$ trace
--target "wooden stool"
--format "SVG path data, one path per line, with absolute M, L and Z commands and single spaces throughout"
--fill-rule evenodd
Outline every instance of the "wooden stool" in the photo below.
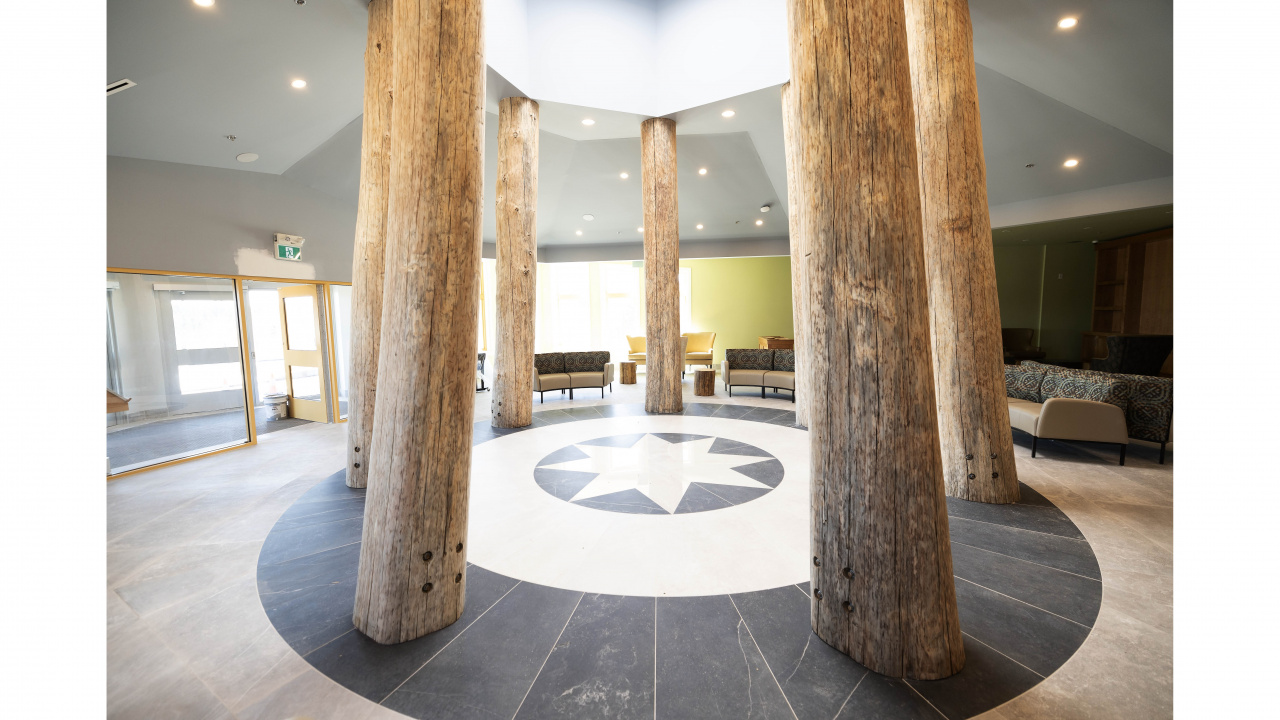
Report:
M 695 371 L 695 383 L 694 394 L 697 396 L 714 396 L 715 371 L 712 369 L 699 369 Z
M 620 384 L 636 384 L 636 379 L 637 363 L 634 361 L 623 361 L 619 363 L 620 367 Z

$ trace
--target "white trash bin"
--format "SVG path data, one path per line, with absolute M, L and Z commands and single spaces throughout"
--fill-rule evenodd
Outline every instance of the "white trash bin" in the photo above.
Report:
M 288 394 L 270 394 L 265 397 L 264 401 L 268 409 L 268 420 L 280 420 L 288 418 Z

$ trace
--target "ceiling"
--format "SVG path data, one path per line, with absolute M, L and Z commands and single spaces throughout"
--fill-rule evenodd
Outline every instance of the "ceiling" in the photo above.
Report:
M 128 77 L 139 85 L 108 98 L 108 153 L 113 155 L 283 175 L 355 206 L 359 178 L 365 13 L 362 0 L 217 0 L 213 8 L 199 8 L 188 0 L 110 0 L 108 6 L 108 82 Z M 1172 8 L 1168 0 L 1087 1 L 971 0 L 990 205 L 994 206 L 1172 176 Z M 680 227 L 682 241 L 776 238 L 787 236 L 784 157 L 779 84 L 772 82 L 752 91 L 671 113 L 677 124 Z M 644 115 L 572 104 L 534 95 L 540 105 L 538 244 L 543 245 L 633 243 L 642 238 L 638 130 Z M 487 82 L 486 189 L 496 183 L 496 110 L 499 97 L 524 93 L 491 67 Z M 1056 19 L 1069 13 L 1080 17 L 1080 27 L 1070 32 L 1057 30 Z M 493 241 L 494 208 L 485 202 L 484 237 Z M 1163 220 L 1152 213 L 1137 213 L 1125 228 Z M 236 155 L 249 151 L 260 156 L 251 164 L 237 162 Z M 296 77 L 308 80 L 305 90 L 288 86 Z M 1068 156 L 1081 159 L 1078 168 L 1061 166 Z M 727 120 L 719 114 L 726 108 L 737 113 Z
M 1071 218 L 1047 222 L 1010 226 L 993 230 L 993 241 L 996 246 L 1049 245 L 1106 241 L 1152 231 L 1173 227 L 1173 204 Z

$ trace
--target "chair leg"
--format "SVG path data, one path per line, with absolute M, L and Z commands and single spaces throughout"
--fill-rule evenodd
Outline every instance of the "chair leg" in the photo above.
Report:
M 574 399 L 573 394 L 573 390 L 571 387 L 569 390 L 569 399 L 572 401 Z
M 732 397 L 732 387 L 734 386 L 726 384 L 726 388 L 728 392 L 729 397 Z
M 1031 457 L 1034 458 L 1036 457 L 1038 437 L 1033 435 L 1032 450 Z
M 1124 467 L 1125 461 L 1127 448 L 1127 444 L 1120 444 L 1120 452 L 1119 465 Z
M 1165 460 L 1166 442 L 1162 442 L 1160 446 L 1160 450 L 1159 461 L 1160 464 L 1164 464 Z
M 763 387 L 761 387 L 761 396 L 763 400 L 765 397 L 765 388 Z
M 540 392 L 540 404 L 544 404 L 545 402 L 545 392 Z

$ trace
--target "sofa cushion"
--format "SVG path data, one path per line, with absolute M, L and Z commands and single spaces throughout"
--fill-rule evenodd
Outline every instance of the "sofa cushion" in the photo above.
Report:
M 534 355 L 534 365 L 540 375 L 560 373 L 565 372 L 565 362 L 564 353 L 554 352 L 552 353 L 540 353 Z
M 1107 403 L 1119 407 L 1122 411 L 1127 410 L 1130 389 L 1128 383 L 1120 376 L 1111 374 L 1049 366 L 1043 366 L 1047 368 L 1041 388 L 1041 395 L 1044 401 L 1052 398 L 1081 399 Z
M 795 354 L 794 349 L 774 349 L 773 369 L 779 371 L 795 372 Z
M 773 369 L 773 356 L 774 350 L 768 349 L 726 349 L 725 358 L 731 370 L 752 370 L 767 371 Z
M 1020 365 L 1006 364 L 1005 368 L 1006 393 L 1008 397 L 1037 403 L 1042 402 L 1041 388 L 1048 366 L 1036 364 L 1024 364 Z
M 794 390 L 795 386 L 795 375 L 793 371 L 765 371 L 762 384 L 766 387 Z
M 570 387 L 575 388 L 596 388 L 603 387 L 605 383 L 604 378 L 605 372 L 572 372 L 568 374 L 570 379 Z
M 729 383 L 733 386 L 743 385 L 756 386 L 765 386 L 764 377 L 768 370 L 750 369 L 731 369 Z
M 610 361 L 610 353 L 606 351 L 590 351 L 586 352 L 564 352 L 564 372 L 572 373 L 583 372 L 592 372 L 599 373 L 604 371 L 604 366 Z
M 695 333 L 685 333 L 684 336 L 688 338 L 688 353 L 708 353 L 712 350 L 716 333 L 712 332 L 699 332 Z
M 1120 375 L 1129 385 L 1129 404 L 1126 413 L 1126 421 L 1129 431 L 1130 437 L 1156 442 L 1168 442 L 1172 421 L 1172 409 L 1173 401 L 1172 378 L 1137 375 Z
M 1036 431 L 1036 426 L 1040 413 L 1043 408 L 1042 404 L 1014 398 L 1007 398 L 1011 426 L 1015 428 L 1034 435 Z
M 537 391 L 544 391 L 560 389 L 566 389 L 571 387 L 571 379 L 569 374 L 565 373 L 549 373 L 547 374 L 540 374 L 538 378 Z

